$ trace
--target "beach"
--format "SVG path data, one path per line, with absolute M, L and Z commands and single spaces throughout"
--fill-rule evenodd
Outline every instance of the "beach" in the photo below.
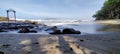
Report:
M 120 54 L 120 46 L 119 48 L 120 44 L 120 37 L 119 33 L 113 33 L 109 34 L 95 34 L 79 35 L 47 35 L 31 34 L 0 34 L 0 51 L 4 52 L 6 54 L 109 54 L 111 53 L 116 54 Z
M 62 25 L 54 25 L 52 26 L 57 26 L 59 30 L 63 30 L 65 28 L 72 28 L 76 30 L 81 31 L 81 34 L 62 34 L 50 35 L 49 33 L 49 29 L 48 31 L 44 31 L 50 27 L 40 25 L 37 29 L 38 33 L 18 33 L 18 30 L 11 30 L 7 32 L 1 32 L 0 35 L 0 54 L 4 53 L 5 54 L 120 54 L 120 36 L 119 32 L 120 30 L 118 21 L 114 20 L 109 20 L 107 21 L 102 21 L 84 22 L 80 22 L 76 24 L 77 23 L 67 24 L 63 23 Z

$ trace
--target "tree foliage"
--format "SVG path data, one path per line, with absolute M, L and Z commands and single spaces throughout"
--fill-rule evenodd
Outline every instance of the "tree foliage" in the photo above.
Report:
M 97 13 L 92 16 L 95 18 L 97 19 L 95 20 L 100 20 L 113 19 L 120 19 L 120 0 L 106 0 L 102 8 L 100 9 L 102 10 L 97 11 Z

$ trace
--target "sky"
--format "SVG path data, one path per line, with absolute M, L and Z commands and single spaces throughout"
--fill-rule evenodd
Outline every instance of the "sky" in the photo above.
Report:
M 0 0 L 0 16 L 2 16 L 6 17 L 6 10 L 11 9 L 15 10 L 16 11 L 16 15 L 18 19 L 37 19 L 35 20 L 42 19 L 52 18 L 63 19 L 73 19 L 86 20 L 90 20 L 95 19 L 91 16 L 96 13 L 96 11 L 100 10 L 103 5 L 103 2 L 104 4 L 105 0 Z M 10 11 L 10 15 L 11 19 L 13 17 L 13 13 L 11 12 Z

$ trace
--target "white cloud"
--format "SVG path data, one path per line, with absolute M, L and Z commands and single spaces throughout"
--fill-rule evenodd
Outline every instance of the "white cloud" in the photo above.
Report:
M 88 17 L 92 18 L 91 16 L 99 9 L 100 9 L 102 5 L 105 0 L 46 0 L 46 3 L 45 1 L 42 3 L 43 0 L 33 0 L 35 1 L 31 0 L 1 0 L 0 5 L 0 9 L 4 9 L 6 10 L 10 8 L 11 8 L 17 11 L 17 14 L 20 16 L 20 14 L 22 14 L 21 16 L 24 16 L 22 15 L 27 16 L 25 15 L 30 16 L 28 15 L 32 16 L 36 16 L 38 17 L 43 16 L 58 17 L 75 17 L 88 18 Z M 38 3 L 34 2 L 37 1 L 38 1 Z

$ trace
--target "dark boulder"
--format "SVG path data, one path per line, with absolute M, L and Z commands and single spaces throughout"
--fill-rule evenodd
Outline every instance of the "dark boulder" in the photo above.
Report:
M 61 34 L 61 31 L 59 30 L 53 30 L 55 31 L 49 34 Z
M 27 33 L 31 31 L 27 28 L 23 28 L 19 31 L 17 32 L 20 33 Z
M 72 28 L 65 28 L 64 30 L 63 28 L 62 34 L 80 34 L 82 32 L 78 31 L 77 31 Z
M 0 28 L 0 32 L 7 32 L 2 28 Z
M 57 26 L 52 26 L 54 27 L 51 27 L 45 30 L 45 31 L 54 30 L 52 31 L 57 30 Z

